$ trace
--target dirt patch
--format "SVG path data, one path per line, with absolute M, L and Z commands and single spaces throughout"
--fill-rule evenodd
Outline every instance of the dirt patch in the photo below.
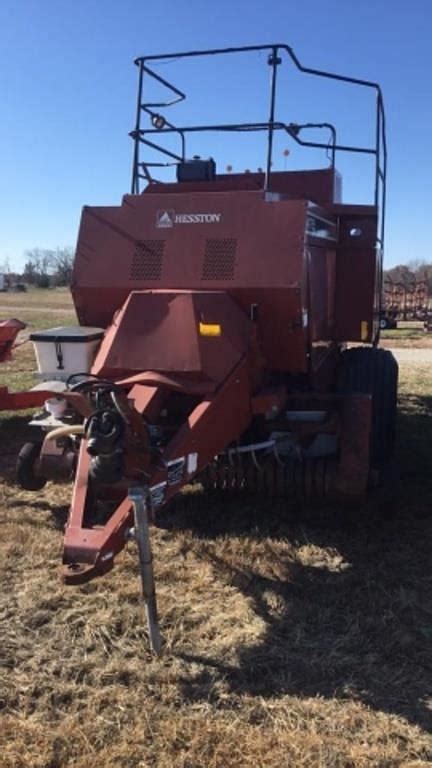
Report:
M 417 365 L 432 364 L 432 347 L 427 348 L 423 347 L 417 348 L 410 347 L 402 348 L 397 348 L 391 347 L 390 350 L 394 355 L 399 363 L 408 365 L 412 364 Z
M 7 304 L 7 313 L 14 312 L 19 313 L 34 312 L 34 306 L 30 305 L 22 304 Z M 48 307 L 43 307 L 43 314 L 59 314 L 59 307 Z M 73 307 L 69 307 L 65 307 L 60 310 L 64 314 L 70 314 L 75 315 L 75 311 Z M 6 307 L 2 307 L 2 313 L 4 314 L 6 311 Z

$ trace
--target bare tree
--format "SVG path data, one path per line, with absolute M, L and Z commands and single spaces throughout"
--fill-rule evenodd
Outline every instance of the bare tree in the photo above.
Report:
M 3 274 L 9 274 L 11 270 L 10 267 L 9 257 L 5 257 L 0 263 L 0 273 Z
M 53 270 L 52 281 L 54 285 L 63 286 L 69 285 L 71 281 L 74 256 L 74 250 L 70 247 L 66 247 L 64 248 L 57 248 L 55 252 L 53 252 Z
M 24 268 L 23 277 L 25 281 L 40 287 L 48 287 L 50 283 L 50 276 L 52 265 L 52 251 L 36 248 L 34 248 L 25 252 L 26 262 Z
M 47 249 L 34 248 L 25 252 L 26 262 L 24 268 L 23 277 L 24 281 L 39 287 L 47 287 L 51 285 L 62 286 L 69 285 L 71 277 L 74 254 L 72 247 L 66 247 L 53 250 Z

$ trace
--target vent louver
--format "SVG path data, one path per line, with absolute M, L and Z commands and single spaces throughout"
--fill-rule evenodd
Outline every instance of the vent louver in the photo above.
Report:
M 165 240 L 149 240 L 136 243 L 135 251 L 133 255 L 130 272 L 130 279 L 138 281 L 149 280 L 159 280 L 161 277 Z
M 212 238 L 206 240 L 203 266 L 201 280 L 234 280 L 234 275 L 237 241 L 234 239 L 218 239 Z

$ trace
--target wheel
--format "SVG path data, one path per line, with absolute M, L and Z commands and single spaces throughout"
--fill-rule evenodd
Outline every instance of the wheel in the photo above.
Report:
M 338 384 L 338 391 L 342 393 L 359 393 L 372 395 L 371 467 L 379 469 L 392 458 L 394 449 L 396 426 L 398 366 L 394 357 L 389 350 L 370 347 L 356 347 L 342 353 Z
M 381 330 L 385 330 L 391 327 L 388 319 L 387 317 L 381 317 L 379 321 L 379 326 Z
M 23 489 L 31 491 L 36 491 L 41 489 L 46 485 L 47 479 L 36 474 L 35 469 L 35 464 L 39 457 L 42 444 L 41 442 L 28 442 L 22 447 L 19 453 L 16 466 L 16 470 L 17 480 L 19 484 Z

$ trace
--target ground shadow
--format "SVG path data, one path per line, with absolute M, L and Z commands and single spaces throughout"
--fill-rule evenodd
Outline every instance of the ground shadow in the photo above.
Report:
M 194 554 L 211 562 L 217 576 L 236 587 L 245 595 L 266 627 L 257 644 L 236 649 L 236 663 L 227 663 L 208 654 L 205 658 L 183 653 L 183 659 L 200 663 L 201 671 L 193 677 L 178 680 L 183 697 L 188 700 L 210 700 L 222 679 L 233 693 L 247 693 L 263 697 L 287 694 L 357 699 L 377 709 L 402 716 L 425 729 L 432 730 L 432 573 L 430 564 L 432 545 L 432 478 L 430 452 L 432 441 L 432 398 L 409 396 L 402 398 L 398 434 L 399 481 L 385 500 L 381 497 L 356 509 L 334 504 L 316 506 L 251 497 L 246 499 L 189 495 L 160 515 L 159 524 L 171 529 L 192 529 Z M 258 567 L 240 568 L 223 555 L 223 547 L 215 547 L 214 542 L 229 536 L 298 542 L 311 546 L 334 549 L 345 566 L 331 569 L 328 563 L 279 557 L 277 578 L 262 574 Z M 25 419 L 15 418 L 0 422 L 0 479 L 11 481 L 16 453 L 28 433 Z M 14 505 L 49 510 L 59 530 L 65 523 L 67 508 L 35 499 L 31 502 L 15 500 Z
M 285 503 L 225 498 L 224 504 L 208 499 L 203 513 L 203 500 L 192 496 L 167 512 L 160 522 L 168 528 L 193 528 L 195 536 L 194 554 L 211 562 L 218 577 L 242 591 L 265 624 L 265 633 L 255 645 L 236 649 L 236 664 L 225 664 L 218 659 L 181 654 L 184 659 L 200 663 L 202 669 L 195 677 L 183 679 L 180 684 L 183 696 L 189 700 L 212 698 L 221 680 L 234 692 L 266 697 L 285 694 L 356 699 L 378 710 L 399 715 L 427 730 L 432 730 L 432 574 L 430 553 L 432 548 L 432 478 L 429 448 L 432 444 L 431 397 L 415 403 L 408 397 L 400 414 L 398 458 L 401 469 L 399 483 L 391 498 L 391 515 L 380 515 L 380 502 L 366 504 L 356 510 L 333 505 L 312 510 L 300 509 L 300 520 Z M 230 535 L 288 540 L 310 546 L 332 548 L 342 560 L 344 566 L 334 569 L 327 563 L 297 562 L 290 557 L 277 563 L 281 578 L 267 578 L 256 569 L 235 567 L 214 544 L 216 539 Z
M 68 505 L 59 505 L 50 503 L 46 500 L 40 501 L 35 500 L 31 501 L 15 499 L 13 505 L 16 510 L 21 508 L 25 510 L 24 516 L 19 519 L 24 524 L 36 527 L 44 526 L 46 523 L 37 516 L 37 512 L 49 512 L 51 517 L 54 528 L 63 532 L 67 521 L 70 509 Z M 36 516 L 31 516 L 28 511 L 34 511 Z
M 9 417 L 0 413 L 0 482 L 14 482 L 15 478 L 15 469 L 17 456 L 22 446 L 28 441 L 34 440 L 34 429 L 28 425 L 29 417 L 21 415 L 13 415 Z

